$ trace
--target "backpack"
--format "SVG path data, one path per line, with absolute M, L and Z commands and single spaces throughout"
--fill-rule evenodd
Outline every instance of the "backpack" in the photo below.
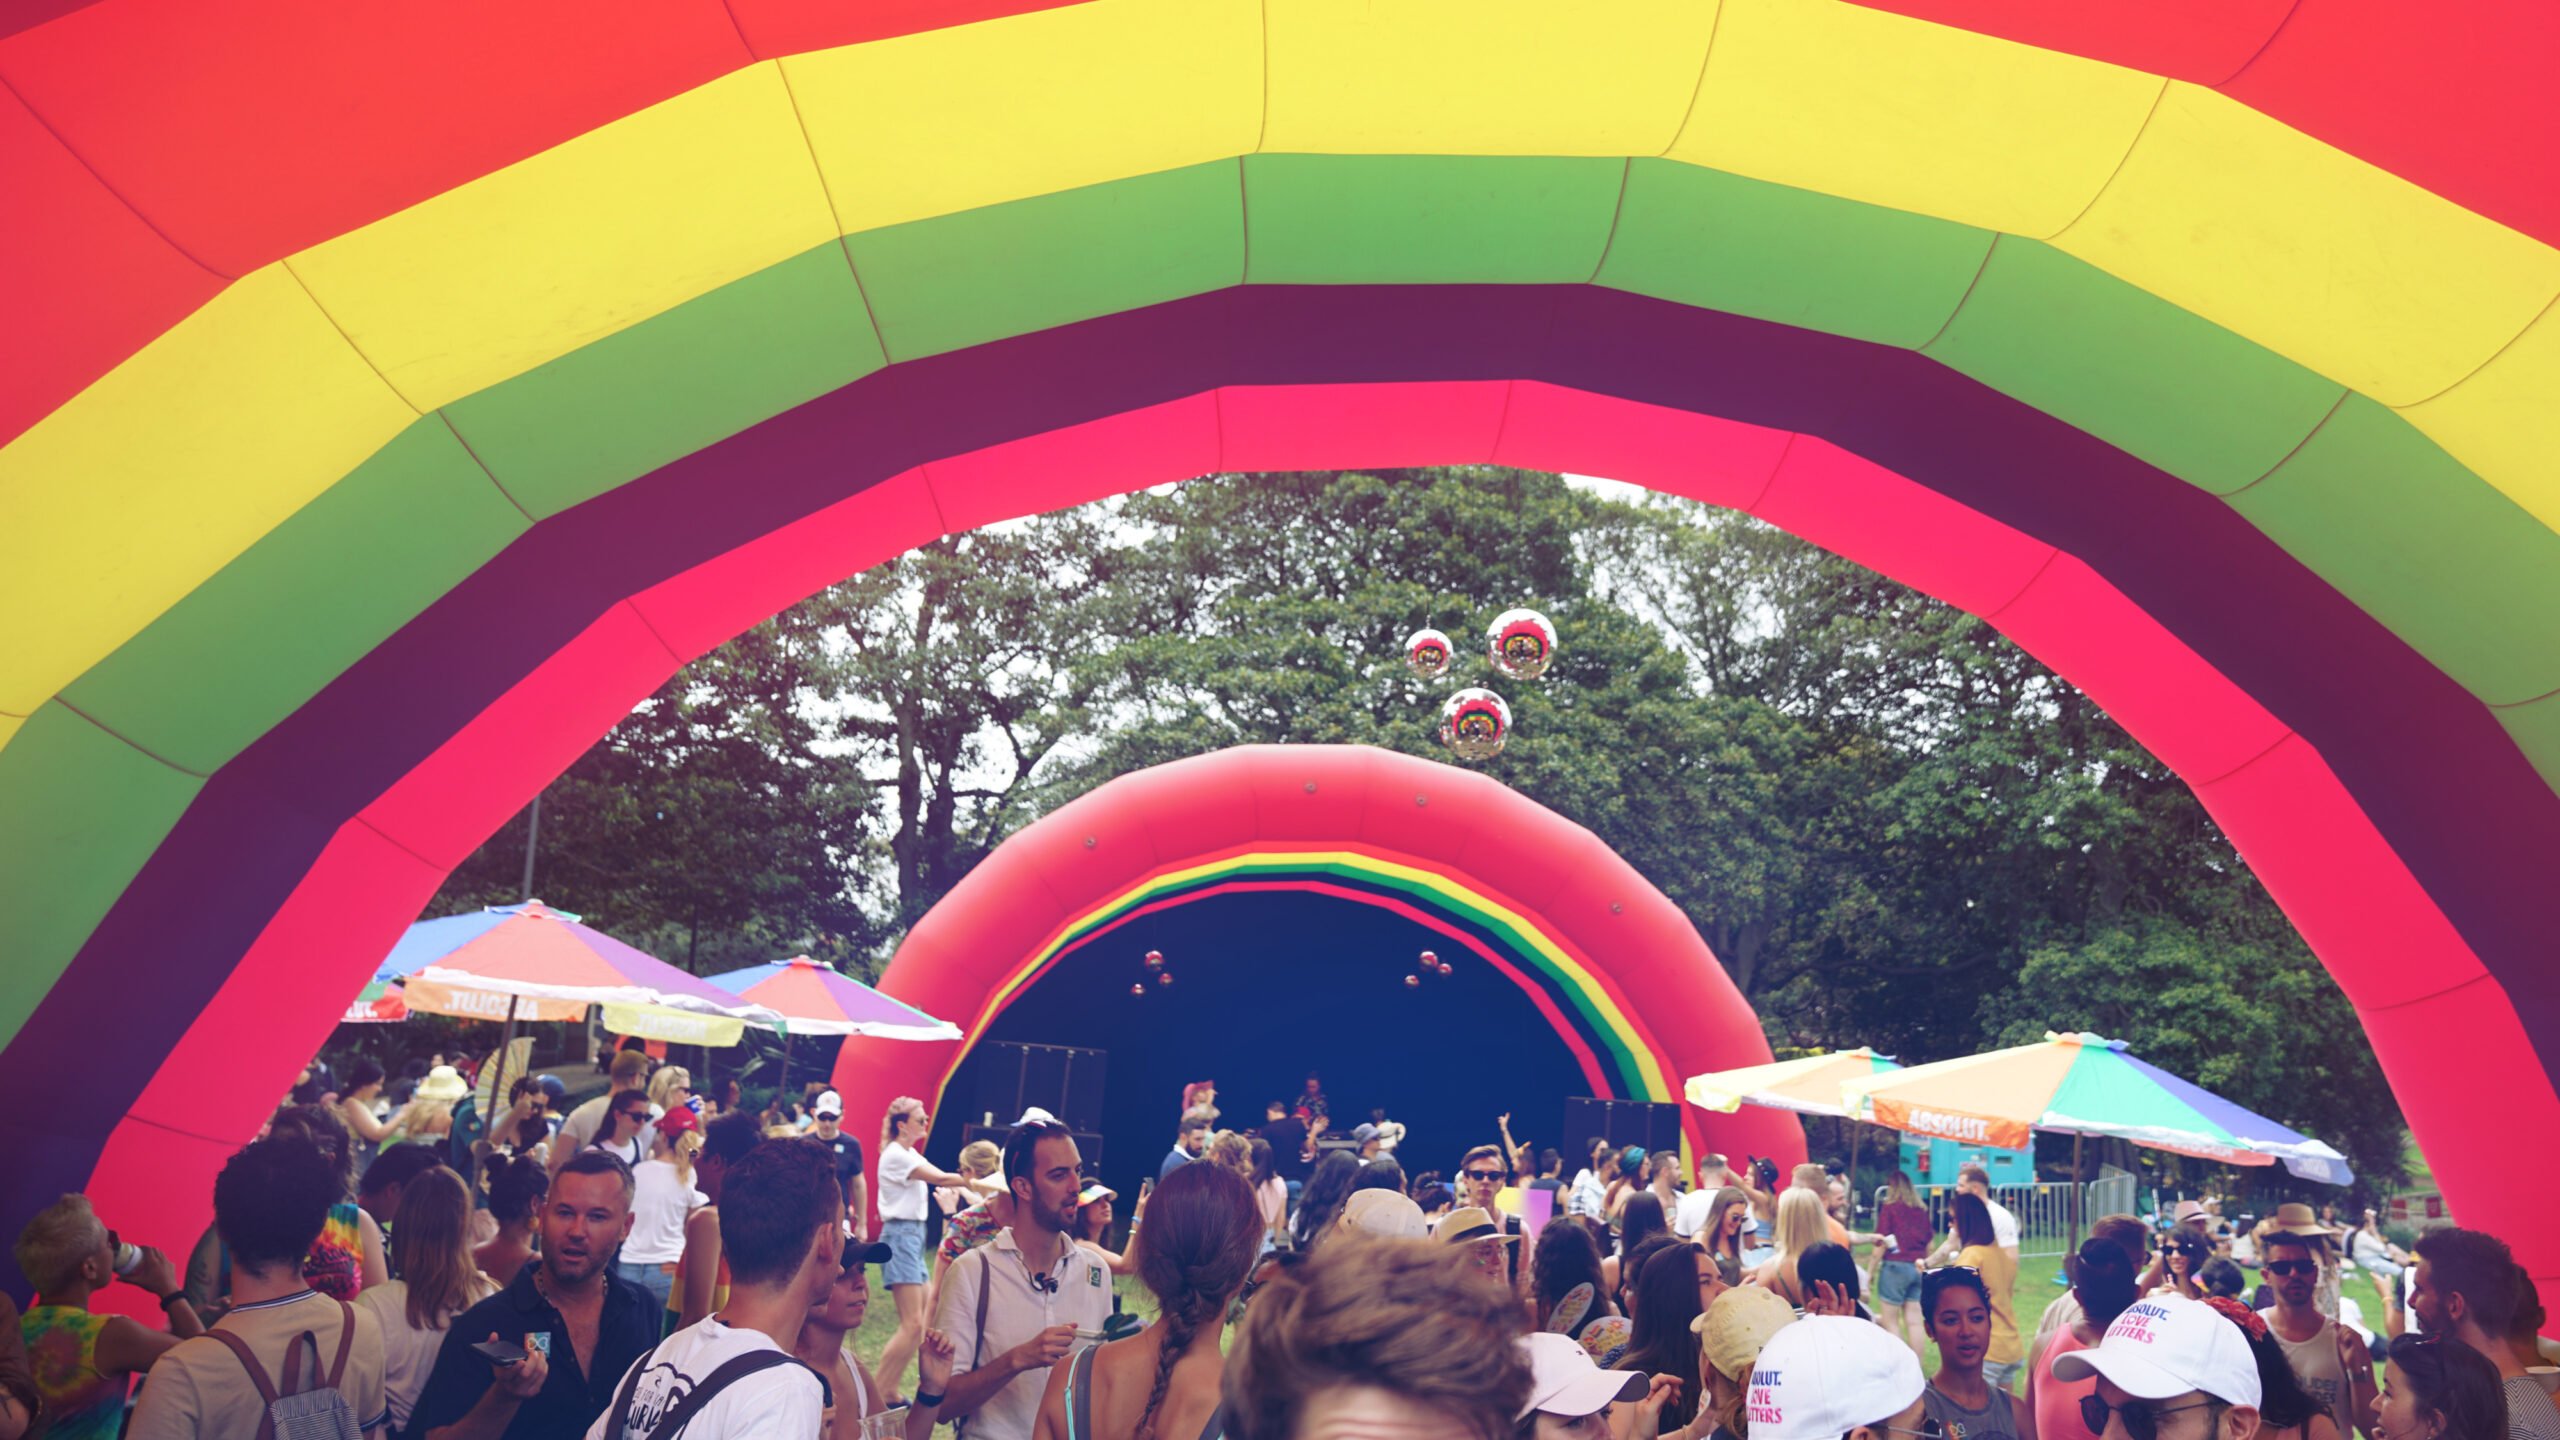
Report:
M 265 1404 L 257 1440 L 361 1440 L 360 1423 L 340 1388 L 352 1346 L 353 1310 L 345 1301 L 338 1301 L 342 1322 L 340 1343 L 325 1380 L 319 1375 L 319 1345 L 314 1333 L 306 1329 L 288 1343 L 283 1389 L 280 1393 L 246 1341 L 233 1333 L 219 1328 L 206 1332 L 231 1350 L 247 1372 Z M 307 1343 L 312 1355 L 311 1386 L 303 1389 L 302 1352 Z
M 661 1419 L 657 1427 L 638 1440 L 675 1440 L 694 1416 L 729 1385 L 767 1369 L 783 1365 L 800 1365 L 818 1379 L 822 1393 L 822 1409 L 832 1410 L 834 1400 L 829 1379 L 795 1357 L 777 1349 L 755 1351 L 736 1356 L 721 1364 L 681 1399 Z M 606 1440 L 624 1440 L 638 1380 L 654 1354 L 655 1350 L 645 1354 L 629 1368 L 613 1402 L 613 1423 Z

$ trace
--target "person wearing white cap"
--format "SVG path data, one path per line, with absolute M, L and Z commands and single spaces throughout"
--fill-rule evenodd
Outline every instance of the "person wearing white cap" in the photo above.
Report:
M 1905 1342 L 1873 1323 L 1844 1316 L 1809 1315 L 1769 1336 L 1751 1372 L 1745 1403 L 1749 1440 L 1886 1440 L 1892 1436 L 1935 1436 L 1935 1427 L 1923 1428 L 1925 1383 L 1919 1359 Z
M 2170 1293 L 2143 1298 L 2118 1315 L 2096 1349 L 2069 1352 L 2054 1359 L 2050 1370 L 2055 1379 L 2067 1382 L 2097 1376 L 2095 1392 L 2080 1401 L 2084 1424 L 2104 1440 L 2252 1440 L 2258 1431 L 2264 1388 L 2256 1357 L 2242 1328 L 2209 1303 Z
M 814 1138 L 830 1149 L 837 1181 L 846 1198 L 848 1234 L 857 1240 L 868 1235 L 868 1186 L 864 1183 L 865 1153 L 858 1139 L 842 1131 L 843 1103 L 837 1091 L 831 1089 L 821 1093 L 812 1106 Z
M 1522 1337 L 1516 1342 L 1532 1372 L 1531 1394 L 1518 1416 L 1523 1440 L 1598 1440 L 1615 1432 L 1608 1415 L 1612 1407 L 1625 1402 L 1634 1406 L 1634 1425 L 1619 1440 L 1655 1440 L 1661 1409 L 1679 1387 L 1676 1377 L 1601 1370 L 1575 1340 L 1560 1334 L 1541 1332 Z

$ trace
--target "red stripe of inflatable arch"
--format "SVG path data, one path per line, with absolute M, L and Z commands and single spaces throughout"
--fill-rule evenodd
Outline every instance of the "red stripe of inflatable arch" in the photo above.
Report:
M 0 170 L 40 226 L 0 226 L 0 312 L 12 316 L 14 344 L 0 348 L 0 440 L 13 436 L 201 304 L 230 278 L 492 172 L 756 60 L 1055 7 L 1056 0 L 736 0 L 631 6 L 607 0 L 453 0 L 420 25 L 408 9 L 293 0 L 210 6 L 190 0 L 34 0 L 0 19 Z M 2190 0 L 2052 5 L 2039 0 L 1885 0 L 1875 8 L 2215 86 L 2262 112 L 2545 243 L 2560 243 L 2560 128 L 2548 123 L 2547 77 L 2560 67 L 2560 9 L 2538 0 L 2423 6 L 2404 0 Z M 8 33 L 72 9 L 58 24 Z
M 2553 1301 L 2560 1243 L 2540 1222 L 2538 1186 L 2515 1183 L 2509 1136 L 2551 1132 L 2560 1104 L 2505 993 L 2453 931 L 2321 756 L 2079 560 L 1823 441 L 1541 383 L 1475 382 L 1235 387 L 1041 434 L 909 471 L 631 596 L 562 647 L 335 835 L 106 1143 L 89 1191 L 129 1229 L 165 1245 L 192 1241 L 212 1173 L 356 987 L 456 862 L 682 662 L 832 581 L 944 532 L 1211 471 L 1434 463 L 1456 458 L 1606 474 L 1757 514 L 1854 560 L 1985 617 L 2097 699 L 2190 781 L 2355 1003 L 2443 1185 L 2466 1222 L 2508 1235 Z M 966 1013 L 1066 903 L 1026 869 L 1022 918 L 972 953 L 925 954 L 921 934 L 892 968 L 889 989 L 931 1010 Z M 903 1046 L 865 1084 L 930 1093 L 933 1047 Z M 1172 853 L 1211 837 L 1173 830 L 1149 845 Z M 2462 1037 L 2461 1074 L 2446 1069 L 2447 1037 Z M 187 1116 L 183 1131 L 141 1116 Z

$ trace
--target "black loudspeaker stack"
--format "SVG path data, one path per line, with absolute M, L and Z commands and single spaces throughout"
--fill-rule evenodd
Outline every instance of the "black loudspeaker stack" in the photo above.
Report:
M 1565 1174 L 1568 1179 L 1584 1165 L 1590 1139 L 1605 1138 L 1613 1148 L 1640 1146 L 1648 1152 L 1679 1151 L 1682 1139 L 1680 1105 L 1587 1097 L 1568 1097 L 1564 1103 L 1562 1141 L 1557 1147 L 1566 1160 Z
M 1102 1050 L 1024 1043 L 994 1042 L 981 1044 L 968 1063 L 976 1072 L 974 1083 L 957 1092 L 973 1097 L 968 1106 L 970 1123 L 983 1127 L 1006 1128 L 1029 1107 L 1043 1108 L 1079 1133 L 1098 1133 L 1102 1116 L 1107 1053 Z

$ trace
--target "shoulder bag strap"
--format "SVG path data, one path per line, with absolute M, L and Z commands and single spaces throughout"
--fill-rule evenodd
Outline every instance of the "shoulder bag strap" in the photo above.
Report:
M 646 1440 L 672 1440 L 681 1433 L 690 1420 L 731 1384 L 765 1370 L 785 1365 L 798 1365 L 816 1375 L 815 1371 L 791 1355 L 776 1349 L 756 1351 L 733 1357 L 717 1368 L 668 1412 Z M 831 1390 L 823 1376 L 818 1376 L 823 1392 L 831 1402 Z
M 1090 1440 L 1092 1430 L 1090 1394 L 1096 1347 L 1088 1347 L 1080 1353 L 1071 1364 L 1067 1385 L 1068 1440 Z
M 983 1366 L 986 1358 L 982 1355 L 992 1282 L 992 1245 L 981 1247 L 979 1252 L 982 1260 L 980 1286 L 975 1305 L 975 1335 L 972 1351 L 974 1369 Z
M 208 1336 L 221 1342 L 232 1351 L 247 1373 L 260 1394 L 262 1404 L 258 1440 L 274 1440 L 272 1416 L 267 1411 L 279 1397 L 271 1379 L 246 1342 L 233 1332 L 217 1328 L 206 1332 Z
M 336 1355 L 325 1382 L 325 1388 L 339 1389 L 350 1355 L 353 1327 L 353 1312 L 350 1303 L 340 1300 L 342 1324 L 341 1337 Z M 315 1341 L 314 1353 L 315 1365 L 317 1358 L 317 1349 Z

